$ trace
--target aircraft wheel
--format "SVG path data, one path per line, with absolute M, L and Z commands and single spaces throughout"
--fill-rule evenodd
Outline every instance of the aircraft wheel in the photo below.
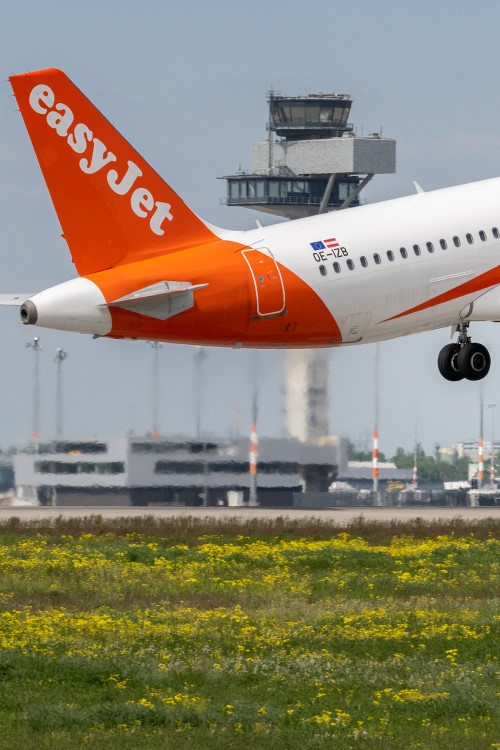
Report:
M 462 347 L 456 358 L 456 365 L 462 376 L 469 380 L 479 380 L 485 377 L 488 373 L 490 368 L 491 360 L 488 350 L 483 345 L 476 343 L 469 343 Z
M 440 352 L 438 358 L 438 368 L 442 376 L 449 381 L 458 381 L 466 377 L 459 367 L 458 362 L 458 356 L 461 351 L 460 345 L 456 343 L 452 343 L 443 347 Z

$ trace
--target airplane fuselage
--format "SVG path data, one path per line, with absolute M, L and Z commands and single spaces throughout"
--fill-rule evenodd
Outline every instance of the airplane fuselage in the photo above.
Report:
M 500 283 L 500 179 L 497 178 L 351 209 L 266 229 L 266 238 L 274 257 L 307 282 L 327 307 L 340 330 L 342 343 L 376 341 L 461 323 L 467 320 L 488 320 L 500 318 L 500 297 L 498 307 L 493 299 L 489 305 L 494 310 L 474 309 L 474 301 Z M 333 247 L 314 252 L 311 242 L 334 238 L 347 255 Z
M 125 264 L 86 277 L 102 291 L 103 304 L 166 279 L 207 285 L 196 293 L 193 307 L 164 321 L 119 307 L 110 308 L 105 326 L 73 322 L 58 300 L 59 315 L 67 319 L 67 329 L 115 337 L 154 339 L 209 345 L 283 347 L 335 346 L 381 340 L 491 316 L 474 315 L 474 302 L 500 282 L 500 179 L 492 179 L 300 220 L 268 226 L 245 232 L 228 232 L 214 242 L 132 264 Z M 40 308 L 38 325 L 60 328 L 63 321 L 46 321 Z
M 76 267 L 79 277 L 30 297 L 21 307 L 22 323 L 103 336 L 237 347 L 327 347 L 372 342 L 448 326 L 458 333 L 458 343 L 444 346 L 437 360 L 440 371 L 447 380 L 482 379 L 491 367 L 487 348 L 471 341 L 467 331 L 471 320 L 500 321 L 500 178 L 425 193 L 420 189 L 412 196 L 240 232 L 222 230 L 201 220 L 60 70 L 52 69 L 11 77 L 12 85 Z M 19 295 L 12 296 L 10 304 L 19 304 Z

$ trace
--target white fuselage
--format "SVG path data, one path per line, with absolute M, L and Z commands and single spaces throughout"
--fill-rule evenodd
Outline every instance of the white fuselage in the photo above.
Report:
M 500 283 L 500 178 L 430 192 L 295 221 L 288 224 L 281 223 L 243 233 L 240 238 L 253 247 L 267 248 L 278 263 L 288 268 L 313 288 L 331 312 L 342 333 L 342 344 L 375 341 L 456 324 L 468 320 L 492 320 L 500 318 L 500 297 L 490 301 L 474 314 L 473 302 Z M 337 241 L 339 248 L 326 247 L 318 252 L 314 250 L 313 243 L 324 243 L 324 239 Z M 477 278 L 493 270 L 492 274 L 483 282 Z

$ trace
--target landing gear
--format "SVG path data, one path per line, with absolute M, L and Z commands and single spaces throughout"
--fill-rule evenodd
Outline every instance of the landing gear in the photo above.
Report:
M 458 355 L 461 351 L 459 343 L 447 344 L 442 348 L 438 356 L 438 367 L 441 374 L 444 378 L 450 381 L 457 381 L 464 378 L 464 374 L 459 370 L 457 361 Z
M 472 343 L 467 334 L 469 323 L 465 323 L 458 326 L 459 337 L 457 343 L 447 345 L 441 349 L 438 358 L 438 368 L 443 377 L 450 381 L 457 381 L 465 378 L 472 381 L 484 378 L 490 370 L 491 359 L 488 351 L 482 344 Z
M 457 357 L 457 367 L 466 379 L 471 380 L 479 380 L 485 377 L 489 371 L 491 362 L 490 356 L 488 350 L 480 344 L 476 343 L 467 343 L 460 351 Z

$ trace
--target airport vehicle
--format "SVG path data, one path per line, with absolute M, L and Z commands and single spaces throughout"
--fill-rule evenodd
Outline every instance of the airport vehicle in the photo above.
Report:
M 500 178 L 429 192 L 420 189 L 412 196 L 244 231 L 228 231 L 209 225 L 194 213 L 61 71 L 49 69 L 9 78 L 79 276 L 25 299 L 4 296 L 3 303 L 19 304 L 22 323 L 102 336 L 237 347 L 328 347 L 372 342 L 448 326 L 458 340 L 443 347 L 438 358 L 439 371 L 447 380 L 481 380 L 490 370 L 490 355 L 483 345 L 470 341 L 469 326 L 472 321 L 500 321 Z

